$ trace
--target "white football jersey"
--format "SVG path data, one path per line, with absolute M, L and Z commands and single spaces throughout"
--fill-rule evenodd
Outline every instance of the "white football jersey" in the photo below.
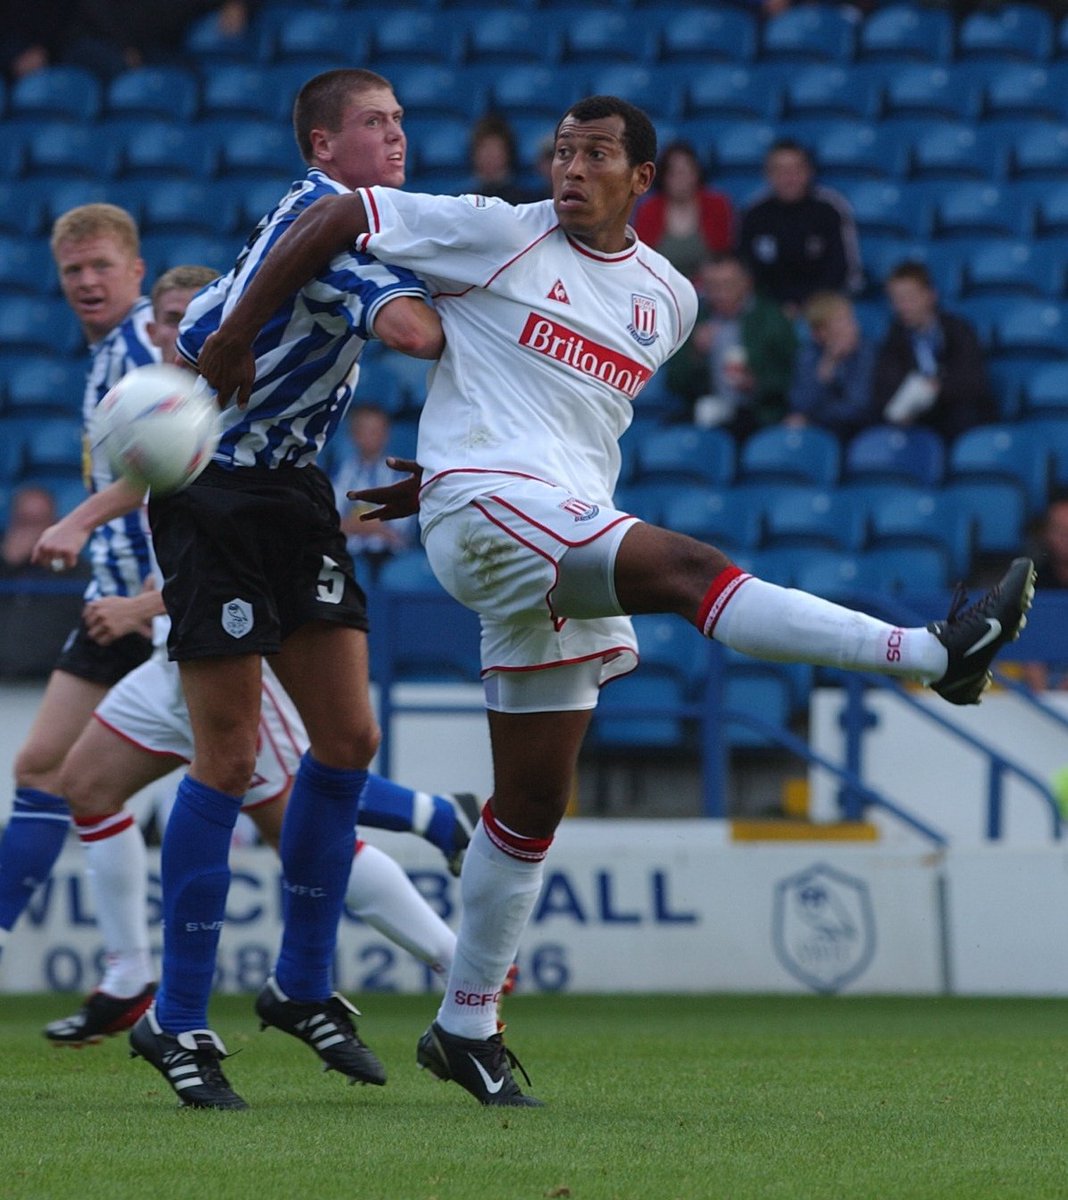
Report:
M 357 249 L 412 270 L 427 282 L 446 334 L 446 351 L 431 373 L 429 393 L 420 420 L 417 457 L 423 468 L 422 521 L 428 529 L 439 514 L 464 504 L 487 487 L 486 472 L 532 475 L 563 486 L 593 503 L 609 503 L 620 468 L 618 440 L 633 419 L 632 401 L 652 375 L 686 340 L 696 319 L 697 301 L 693 286 L 665 258 L 634 238 L 626 250 L 602 254 L 564 234 L 550 201 L 517 206 L 481 196 L 433 196 L 375 187 L 361 190 L 371 231 L 357 240 Z M 449 487 L 433 486 L 447 474 Z

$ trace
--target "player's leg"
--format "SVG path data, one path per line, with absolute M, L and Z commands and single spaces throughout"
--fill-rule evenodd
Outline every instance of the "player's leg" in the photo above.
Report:
M 129 1028 L 148 1007 L 155 993 L 155 975 L 149 944 L 146 889 L 146 859 L 144 839 L 132 815 L 124 807 L 129 797 L 179 766 L 183 760 L 175 755 L 150 752 L 94 718 L 89 721 L 64 761 L 61 780 L 86 857 L 87 877 L 95 915 L 105 951 L 105 975 L 76 1015 L 49 1023 L 43 1033 L 54 1044 L 80 1046 Z
M 619 609 L 628 613 L 674 612 L 694 622 L 702 633 L 744 653 L 773 661 L 802 662 L 885 673 L 928 683 L 953 704 L 976 703 L 989 681 L 989 665 L 999 648 L 1019 636 L 1034 592 L 1034 568 L 1029 559 L 1016 559 L 1000 581 L 969 609 L 923 627 L 899 627 L 795 589 L 784 588 L 753 577 L 735 567 L 719 550 L 679 534 L 639 521 L 626 532 L 616 552 L 614 582 Z M 565 556 L 573 568 L 591 553 L 583 546 Z
M 451 874 L 458 876 L 465 853 L 481 811 L 481 803 L 473 793 L 432 794 L 406 787 L 373 773 L 368 774 L 367 784 L 360 802 L 359 823 L 365 827 L 415 833 L 439 849 L 445 857 Z
M 385 1070 L 357 1035 L 351 1019 L 352 1006 L 332 988 L 331 972 L 337 933 L 352 864 L 354 830 L 369 763 L 378 746 L 378 731 L 369 699 L 366 634 L 353 628 L 314 619 L 289 635 L 271 665 L 304 721 L 310 746 L 301 759 L 286 808 L 280 843 L 285 907 L 282 942 L 274 973 L 255 1002 L 262 1021 L 295 1035 L 311 1047 L 327 1065 L 357 1082 L 385 1083 Z
M 30 731 L 15 760 L 15 794 L 10 818 L 0 841 L 0 948 L 37 887 L 47 879 L 65 843 L 70 816 L 59 786 L 60 770 L 66 753 L 77 738 L 106 690 L 107 686 L 58 670 L 52 672 Z

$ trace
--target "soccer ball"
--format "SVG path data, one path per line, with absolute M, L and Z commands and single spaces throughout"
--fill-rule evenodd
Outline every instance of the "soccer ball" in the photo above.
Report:
M 105 451 L 113 472 L 159 494 L 176 491 L 190 484 L 205 469 L 218 444 L 221 429 L 218 410 L 213 398 L 195 374 L 172 365 L 152 364 L 132 369 L 104 396 L 96 411 L 94 444 Z

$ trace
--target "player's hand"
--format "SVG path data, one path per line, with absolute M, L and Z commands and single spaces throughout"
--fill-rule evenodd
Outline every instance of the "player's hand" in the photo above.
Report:
M 119 596 L 102 597 L 87 604 L 82 615 L 89 636 L 100 645 L 106 646 L 131 633 L 136 633 L 150 638 L 152 633 L 152 615 L 146 615 L 145 593 L 156 593 L 156 582 L 150 577 L 144 581 L 142 595 L 137 597 Z M 147 602 L 149 608 L 155 608 L 155 596 Z
M 361 521 L 380 520 L 387 521 L 411 516 L 419 511 L 419 493 L 422 477 L 422 469 L 416 461 L 387 456 L 386 462 L 393 470 L 410 472 L 408 477 L 393 484 L 348 492 L 348 500 L 363 501 L 375 506 L 359 516 Z
M 75 566 L 88 538 L 87 532 L 73 527 L 67 522 L 62 520 L 47 528 L 39 537 L 31 554 L 31 562 L 58 572 Z
M 197 369 L 217 392 L 217 403 L 220 409 L 225 408 L 235 396 L 239 407 L 247 407 L 255 378 L 255 362 L 252 350 L 252 338 L 243 336 L 225 324 L 207 338 L 197 358 Z

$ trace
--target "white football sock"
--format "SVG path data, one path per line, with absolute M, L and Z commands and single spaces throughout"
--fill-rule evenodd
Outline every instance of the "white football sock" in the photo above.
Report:
M 452 964 L 456 935 L 430 907 L 395 860 L 375 847 L 361 843 L 354 859 L 345 899 L 348 907 L 369 924 L 440 974 L 446 973 Z
M 146 891 L 146 854 L 142 833 L 130 815 L 124 810 L 91 824 L 76 822 L 86 854 L 88 884 L 106 955 L 107 968 L 99 989 L 110 995 L 124 998 L 136 995 L 155 978 L 149 945 Z
M 495 847 L 479 821 L 465 856 L 461 877 L 462 916 L 454 960 L 436 1020 L 449 1033 L 468 1038 L 485 1039 L 497 1032 L 497 1007 L 501 986 L 513 961 L 542 884 L 544 858 L 524 862 Z
M 740 652 L 769 661 L 797 662 L 873 671 L 929 682 L 942 678 L 948 666 L 946 648 L 926 629 L 897 627 L 799 590 L 785 588 L 751 577 L 738 586 L 724 606 L 714 626 L 714 639 Z

